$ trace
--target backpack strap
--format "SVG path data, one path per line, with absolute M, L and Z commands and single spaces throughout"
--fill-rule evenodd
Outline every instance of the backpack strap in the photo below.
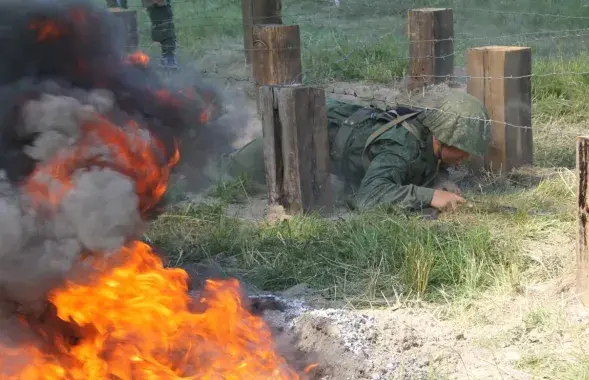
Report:
M 354 128 L 359 124 L 369 119 L 374 118 L 375 110 L 363 107 L 353 113 L 341 123 L 334 138 L 331 151 L 331 155 L 341 171 L 343 169 L 338 165 L 343 165 L 343 159 L 346 154 L 346 144 Z
M 370 164 L 370 160 L 368 158 L 366 153 L 369 146 L 379 137 L 384 133 L 389 130 L 400 125 L 402 125 L 420 141 L 422 140 L 423 136 L 420 129 L 409 123 L 407 123 L 407 120 L 419 114 L 421 112 L 413 112 L 397 118 L 383 125 L 373 132 L 368 138 L 365 144 L 362 154 L 362 159 L 363 165 L 365 170 L 367 170 Z

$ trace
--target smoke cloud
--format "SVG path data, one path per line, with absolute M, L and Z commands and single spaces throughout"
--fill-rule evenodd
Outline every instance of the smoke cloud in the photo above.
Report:
M 0 5 L 0 172 L 0 319 L 0 335 L 9 343 L 18 334 L 14 319 L 15 312 L 38 316 L 47 313 L 47 294 L 67 278 L 72 281 L 72 269 L 81 256 L 96 254 L 107 255 L 141 234 L 149 214 L 159 203 L 165 183 L 169 175 L 169 164 L 180 149 L 191 151 L 189 167 L 195 171 L 215 154 L 231 145 L 237 136 L 232 128 L 214 121 L 222 112 L 221 95 L 190 73 L 182 73 L 182 87 L 173 81 L 164 83 L 152 68 L 129 58 L 121 41 L 122 31 L 114 18 L 104 9 L 81 0 L 39 1 L 1 0 Z M 77 279 L 82 281 L 84 268 L 77 268 Z

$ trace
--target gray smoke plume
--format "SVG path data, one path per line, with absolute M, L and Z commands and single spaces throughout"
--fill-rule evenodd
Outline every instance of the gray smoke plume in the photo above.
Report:
M 60 284 L 83 252 L 113 252 L 131 238 L 136 238 L 142 231 L 143 223 L 139 210 L 139 199 L 132 179 L 112 169 L 98 167 L 84 168 L 74 170 L 67 190 L 61 180 L 47 176 L 47 171 L 35 171 L 28 180 L 48 187 L 50 194 L 64 194 L 55 205 L 40 198 L 28 187 L 15 185 L 4 179 L 0 181 L 0 303 L 15 303 L 28 312 L 39 312 L 43 310 L 48 292 Z M 87 92 L 79 91 L 76 97 L 44 93 L 38 100 L 30 100 L 22 108 L 22 131 L 37 136 L 24 151 L 37 161 L 39 167 L 57 157 L 81 153 L 75 150 L 82 134 L 81 127 L 85 122 L 96 120 L 102 113 L 111 111 L 114 105 L 113 96 L 105 90 Z M 96 144 L 82 154 L 108 162 L 117 157 L 109 157 L 108 147 L 102 144 L 102 140 L 96 139 Z M 139 136 L 133 134 L 134 141 L 151 144 L 149 133 Z M 50 87 L 56 84 L 45 84 Z

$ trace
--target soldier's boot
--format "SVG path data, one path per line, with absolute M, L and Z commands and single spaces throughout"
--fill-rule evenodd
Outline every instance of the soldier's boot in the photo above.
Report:
M 168 4 L 163 6 L 155 4 L 148 8 L 149 17 L 152 24 L 152 40 L 160 43 L 162 52 L 161 61 L 161 67 L 168 69 L 175 70 L 179 68 L 175 52 L 176 50 L 176 41 L 175 26 L 173 20 L 173 15 L 171 5 Z
M 175 43 L 171 41 L 162 41 L 161 46 L 162 54 L 160 63 L 163 68 L 171 70 L 178 70 L 179 68 L 175 52 Z

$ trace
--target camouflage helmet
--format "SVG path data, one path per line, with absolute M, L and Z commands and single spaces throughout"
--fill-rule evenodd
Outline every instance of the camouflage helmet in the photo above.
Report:
M 466 93 L 457 91 L 449 94 L 440 102 L 438 107 L 427 108 L 419 115 L 418 119 L 443 144 L 455 147 L 472 155 L 476 155 L 483 156 L 487 154 L 491 135 L 491 128 L 488 114 L 483 104 L 475 97 Z

